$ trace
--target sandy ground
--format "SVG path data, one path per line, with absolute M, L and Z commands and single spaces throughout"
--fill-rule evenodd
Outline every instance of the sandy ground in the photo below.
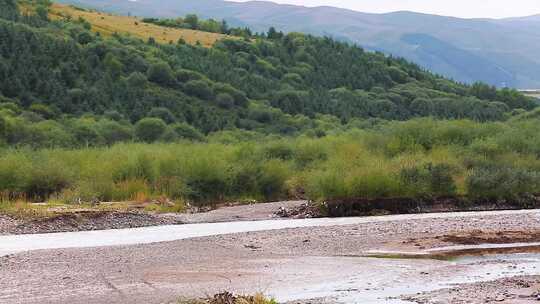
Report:
M 540 231 L 540 213 L 533 212 L 526 214 L 495 214 L 461 218 L 451 218 L 400 220 L 343 226 L 302 228 L 234 234 L 144 245 L 34 251 L 0 258 L 0 304 L 51 303 L 89 304 L 94 303 L 169 303 L 180 297 L 202 297 L 226 290 L 242 293 L 266 292 L 281 299 L 298 299 L 320 298 L 313 286 L 345 294 L 376 285 L 380 295 L 389 294 L 393 287 L 408 282 L 424 282 L 427 273 L 433 282 L 464 273 L 465 269 L 450 262 L 425 259 L 404 262 L 398 259 L 377 259 L 360 257 L 365 253 L 375 250 L 416 252 L 433 248 L 463 243 L 463 235 L 485 239 L 497 235 L 503 238 L 505 233 L 528 232 L 533 235 Z M 446 301 L 458 293 L 441 291 L 417 296 L 418 303 L 473 303 L 473 302 Z M 243 216 L 226 209 L 207 215 L 200 215 L 198 220 L 211 218 L 217 220 Z M 492 295 L 488 287 L 479 290 L 472 284 L 471 292 L 461 295 L 463 299 L 473 296 L 481 301 Z M 265 219 L 269 216 L 266 211 L 254 213 Z M 533 302 L 533 291 L 523 291 Z M 318 301 L 330 303 L 336 299 L 327 298 Z M 448 236 L 460 236 L 459 242 Z M 268 211 L 276 206 L 267 205 Z M 354 303 L 369 303 L 355 300 Z

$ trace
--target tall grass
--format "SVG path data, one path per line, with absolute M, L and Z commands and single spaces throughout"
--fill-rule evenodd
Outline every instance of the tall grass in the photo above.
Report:
M 146 201 L 162 197 L 199 204 L 207 204 L 248 199 L 263 201 L 284 199 L 306 194 L 309 199 L 320 200 L 337 198 L 430 197 L 466 195 L 472 198 L 489 199 L 510 198 L 540 193 L 540 124 L 521 122 L 480 124 L 468 121 L 436 121 L 428 119 L 418 119 L 413 121 L 388 123 L 375 129 L 361 130 L 356 129 L 317 139 L 303 137 L 283 139 L 254 140 L 240 143 L 222 143 L 211 140 L 207 143 L 141 144 L 121 144 L 108 148 L 94 148 L 79 150 L 52 149 L 46 150 L 6 149 L 0 155 L 0 191 L 9 201 L 22 197 L 35 201 L 42 201 L 54 198 L 68 203 L 82 201 Z

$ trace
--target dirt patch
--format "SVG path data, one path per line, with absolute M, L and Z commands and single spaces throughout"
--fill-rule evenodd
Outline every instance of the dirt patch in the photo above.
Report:
M 493 232 L 479 230 L 465 233 L 457 233 L 445 235 L 437 238 L 445 242 L 462 245 L 494 244 L 526 243 L 531 243 L 540 242 L 540 231 L 536 230 L 530 231 L 499 231 Z
M 416 295 L 402 297 L 403 300 L 421 304 L 432 304 L 439 303 L 458 304 L 467 303 L 471 304 L 488 303 L 511 303 L 515 304 L 536 303 L 540 302 L 540 276 L 523 276 L 521 277 L 507 278 L 489 282 L 484 282 L 469 284 L 460 284 L 453 287 Z
M 143 227 L 159 225 L 174 224 L 182 224 L 180 220 L 170 217 L 165 217 L 139 212 L 121 212 L 99 211 L 81 211 L 75 212 L 65 213 L 45 218 L 29 220 L 24 222 L 11 220 L 11 224 L 4 225 L 0 225 L 0 233 L 5 234 L 27 234 L 42 233 L 65 232 L 99 230 Z

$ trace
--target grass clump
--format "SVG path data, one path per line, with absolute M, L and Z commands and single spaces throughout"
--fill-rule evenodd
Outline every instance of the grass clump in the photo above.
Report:
M 183 299 L 176 302 L 179 304 L 278 304 L 275 300 L 267 297 L 262 293 L 257 293 L 253 295 L 235 295 L 231 293 L 227 292 L 222 292 L 224 293 L 217 294 L 212 297 L 209 297 L 205 299 Z

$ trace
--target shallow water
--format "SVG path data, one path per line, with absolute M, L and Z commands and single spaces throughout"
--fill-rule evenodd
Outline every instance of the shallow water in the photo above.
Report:
M 365 263 L 365 271 L 321 284 L 309 286 L 304 286 L 300 283 L 291 290 L 281 289 L 272 294 L 280 301 L 292 301 L 301 299 L 328 298 L 340 303 L 360 303 L 371 304 L 394 303 L 410 303 L 399 299 L 400 296 L 432 291 L 451 287 L 456 284 L 481 282 L 522 275 L 540 275 L 540 253 L 519 253 L 517 254 L 473 256 L 460 257 L 452 261 L 447 261 L 411 259 L 387 259 L 359 257 L 355 258 Z M 351 263 L 350 260 L 339 258 L 343 264 Z
M 287 220 L 274 220 L 241 222 L 194 224 L 109 230 L 25 235 L 16 235 L 0 236 L 0 256 L 33 250 L 111 246 L 124 245 L 146 244 L 209 236 L 248 232 L 307 227 L 322 227 L 403 220 L 435 218 L 468 218 L 480 215 L 501 214 L 540 214 L 540 210 L 514 210 L 511 211 L 475 212 L 453 213 L 442 213 L 365 217 L 343 218 L 330 218 Z

